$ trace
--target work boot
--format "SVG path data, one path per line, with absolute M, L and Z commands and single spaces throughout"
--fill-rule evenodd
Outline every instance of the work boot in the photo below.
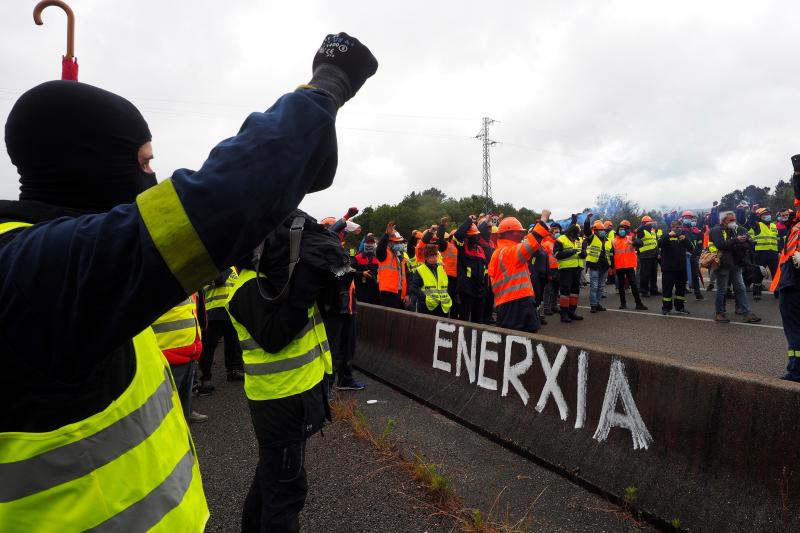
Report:
M 590 308 L 590 313 L 596 313 L 598 310 L 598 306 L 594 305 L 591 305 Z
M 744 315 L 743 320 L 746 323 L 756 323 L 761 322 L 761 318 L 752 313 L 748 313 Z
M 579 321 L 584 320 L 582 316 L 577 315 L 577 311 L 576 308 L 574 308 L 570 307 L 569 312 L 569 317 L 570 317 L 572 321 Z
M 731 319 L 727 318 L 726 313 L 722 312 L 724 313 L 717 313 L 714 319 L 716 322 L 723 323 L 729 323 Z
M 600 304 L 599 303 L 596 307 L 596 310 L 599 312 L 603 312 L 608 310 Z
M 569 323 L 573 321 L 572 320 L 567 310 L 561 308 L 560 313 L 560 321 L 565 323 Z
M 648 307 L 644 305 L 641 301 L 640 301 L 636 303 L 635 309 L 638 310 L 648 310 Z
M 713 282 L 710 282 L 707 287 L 707 292 L 711 292 L 714 291 L 714 286 L 715 286 Z
M 789 373 L 788 373 L 779 378 L 782 380 L 790 381 L 795 382 L 800 382 L 800 378 L 796 377 Z
M 626 307 L 628 306 L 624 302 L 619 305 L 619 309 L 623 310 L 628 308 Z
M 698 300 L 704 300 L 704 297 L 702 293 L 698 292 L 696 293 L 695 294 L 695 299 Z
M 211 395 L 215 391 L 215 387 L 210 381 L 206 380 L 202 380 L 200 384 L 196 388 L 197 395 L 201 397 Z
M 687 315 L 691 313 L 683 307 L 680 308 L 676 308 L 675 311 L 676 313 L 685 314 Z

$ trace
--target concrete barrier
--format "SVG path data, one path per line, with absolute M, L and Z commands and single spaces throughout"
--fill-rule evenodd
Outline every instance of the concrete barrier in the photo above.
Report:
M 800 531 L 800 462 L 800 386 L 775 379 L 682 364 L 671 360 L 492 327 L 436 318 L 363 304 L 358 316 L 357 366 L 462 421 L 476 427 L 609 494 L 624 497 L 626 487 L 636 487 L 636 506 L 668 522 L 675 518 L 692 531 Z

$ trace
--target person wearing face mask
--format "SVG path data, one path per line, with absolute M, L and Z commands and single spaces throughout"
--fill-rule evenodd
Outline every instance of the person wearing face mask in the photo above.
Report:
M 639 285 L 641 294 L 644 298 L 653 295 L 660 295 L 657 284 L 659 250 L 658 246 L 658 242 L 662 236 L 663 231 L 657 228 L 657 224 L 650 216 L 646 215 L 641 218 L 641 225 L 636 231 L 636 238 L 642 241 L 642 245 L 638 249 L 639 275 Z
M 483 249 L 480 245 L 480 233 L 474 221 L 475 217 L 471 216 L 466 218 L 455 232 L 453 238 L 458 253 L 457 262 L 457 298 L 455 308 L 455 317 L 461 320 L 475 322 L 480 322 L 484 314 L 483 308 L 486 297 L 486 270 L 488 263 Z
M 357 39 L 341 34 L 328 36 L 314 55 L 311 83 L 281 97 L 268 111 L 251 113 L 238 133 L 217 145 L 199 170 L 176 169 L 171 178 L 157 184 L 149 162 L 153 157 L 150 128 L 135 106 L 118 95 L 75 81 L 50 81 L 26 91 L 11 108 L 4 131 L 7 151 L 20 176 L 20 201 L 0 200 L 0 336 L 4 342 L 0 380 L 0 440 L 2 444 L 0 522 L 7 531 L 48 530 L 203 531 L 209 515 L 195 450 L 167 364 L 149 325 L 255 247 L 293 211 L 307 193 L 330 187 L 337 164 L 335 121 L 339 109 L 377 69 L 377 60 Z M 272 527 L 271 516 L 263 516 L 245 531 Z M 299 530 L 297 522 L 283 525 L 285 530 Z
M 777 273 L 778 263 L 780 258 L 777 226 L 773 221 L 771 212 L 766 208 L 759 207 L 753 211 L 748 222 L 748 233 L 755 243 L 753 258 L 753 263 L 759 266 L 768 268 L 773 279 Z M 762 288 L 762 284 L 758 283 L 753 285 L 753 294 L 755 299 L 760 299 Z
M 449 222 L 449 217 L 446 216 L 441 218 L 439 226 L 436 229 L 436 236 L 438 240 L 438 247 L 441 254 L 441 259 L 448 277 L 449 277 L 448 286 L 451 298 L 455 303 L 458 299 L 457 295 L 458 285 L 458 259 L 459 255 L 456 243 L 453 239 L 455 232 L 446 232 Z
M 560 294 L 559 305 L 561 321 L 566 323 L 583 320 L 583 316 L 577 315 L 577 309 L 579 298 L 580 283 L 583 267 L 583 260 L 586 256 L 582 251 L 580 241 L 580 229 L 578 225 L 572 223 L 567 229 L 566 234 L 562 234 L 556 241 L 554 245 L 554 254 L 558 262 L 559 282 L 559 290 Z
M 407 270 L 405 240 L 396 229 L 393 221 L 388 223 L 385 234 L 379 240 L 376 251 L 376 257 L 379 263 L 378 272 L 378 280 L 380 304 L 384 306 L 399 309 L 403 309 L 409 305 L 410 299 L 408 295 Z
M 710 235 L 709 252 L 713 253 L 720 252 L 720 266 L 716 269 L 717 289 L 715 303 L 716 310 L 715 321 L 722 323 L 730 322 L 726 315 L 725 302 L 726 288 L 731 281 L 735 293 L 736 305 L 743 315 L 744 323 L 756 323 L 762 320 L 751 312 L 747 299 L 747 295 L 742 272 L 742 268 L 746 263 L 752 241 L 744 228 L 738 225 L 735 213 L 729 211 L 720 213 L 720 224 L 712 229 Z
M 582 254 L 586 257 L 586 261 L 590 275 L 590 312 L 594 313 L 607 310 L 600 303 L 605 282 L 611 263 L 612 243 L 607 237 L 607 232 L 603 223 L 599 220 L 594 223 L 592 229 L 592 233 L 582 242 Z
M 495 250 L 495 246 L 492 239 L 493 231 L 497 229 L 492 223 L 492 217 L 488 216 L 484 216 L 476 222 L 480 234 L 479 239 L 479 245 L 483 250 L 487 265 L 488 265 Z M 491 288 L 491 281 L 488 275 L 485 278 L 485 285 L 486 289 L 483 310 L 483 315 L 479 322 L 486 324 L 494 323 L 494 295 Z
M 778 241 L 779 251 L 782 252 L 785 247 L 786 241 L 790 231 L 789 221 L 794 215 L 794 211 L 791 209 L 784 209 L 779 212 L 776 217 L 776 225 L 778 232 Z
M 685 306 L 685 295 L 687 280 L 687 267 L 686 256 L 693 251 L 694 241 L 687 238 L 682 229 L 682 220 L 676 218 L 671 223 L 670 231 L 659 240 L 659 246 L 661 250 L 662 285 L 663 292 L 662 303 L 662 314 L 667 315 L 674 309 L 676 313 L 689 314 Z
M 426 245 L 423 251 L 424 260 L 419 266 L 411 279 L 409 290 L 416 298 L 418 305 L 418 311 L 425 314 L 441 317 L 448 317 L 453 303 L 447 289 L 448 277 L 440 260 L 438 244 L 436 241 Z
M 372 233 L 368 233 L 365 238 L 362 250 L 353 257 L 351 264 L 357 273 L 355 277 L 355 289 L 357 301 L 373 304 L 380 304 L 378 281 L 378 271 L 379 263 L 375 254 L 376 253 L 377 243 L 375 237 Z
M 550 226 L 549 234 L 542 239 L 541 244 L 546 251 L 548 256 L 548 278 L 543 293 L 543 311 L 544 315 L 549 316 L 553 314 L 554 310 L 558 308 L 559 289 L 558 262 L 554 254 L 554 245 L 557 239 L 561 236 L 562 227 L 558 222 L 553 222 Z
M 703 231 L 697 227 L 697 216 L 693 211 L 687 210 L 681 214 L 681 227 L 682 233 L 686 238 L 692 242 L 693 248 L 687 254 L 687 274 L 696 300 L 704 300 L 700 285 L 701 275 L 699 262 L 699 258 L 704 247 L 703 245 L 704 235 Z
M 627 309 L 626 300 L 626 279 L 635 300 L 637 310 L 647 310 L 640 297 L 635 274 L 637 263 L 636 247 L 641 246 L 641 240 L 635 239 L 631 233 L 631 223 L 627 220 L 622 220 L 613 240 L 612 247 L 613 262 L 620 301 L 619 309 Z
M 528 265 L 533 255 L 540 247 L 540 240 L 549 233 L 546 223 L 549 218 L 550 211 L 544 209 L 542 218 L 531 232 L 527 232 L 516 217 L 503 218 L 498 228 L 498 247 L 492 257 L 488 267 L 488 274 L 491 281 L 497 312 L 497 323 L 499 327 L 530 332 L 537 332 L 541 326 L 535 305 L 534 296 Z

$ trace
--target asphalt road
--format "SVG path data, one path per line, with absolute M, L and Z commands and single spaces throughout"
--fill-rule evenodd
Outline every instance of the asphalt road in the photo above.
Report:
M 634 302 L 628 292 L 628 310 L 619 310 L 619 299 L 614 286 L 607 286 L 607 297 L 601 301 L 608 311 L 593 314 L 589 312 L 588 287 L 582 288 L 579 312 L 586 320 L 566 324 L 560 323 L 558 313 L 548 318 L 548 324 L 540 330 L 541 334 L 565 339 L 621 348 L 651 355 L 662 356 L 697 365 L 705 365 L 769 376 L 782 376 L 786 365 L 786 344 L 777 301 L 771 293 L 764 295 L 761 301 L 753 302 L 752 295 L 748 295 L 752 311 L 763 319 L 760 324 L 744 324 L 741 316 L 734 314 L 734 300 L 727 300 L 729 324 L 716 323 L 713 319 L 715 314 L 714 299 L 716 293 L 703 291 L 704 300 L 697 301 L 692 293 L 687 296 L 686 305 L 690 315 L 671 314 L 664 317 L 661 313 L 661 296 L 652 296 L 643 300 L 649 311 L 633 311 Z

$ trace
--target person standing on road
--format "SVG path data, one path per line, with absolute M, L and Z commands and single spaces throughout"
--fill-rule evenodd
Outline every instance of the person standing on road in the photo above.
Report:
M 500 327 L 530 332 L 538 331 L 541 325 L 535 305 L 534 296 L 528 265 L 533 255 L 540 247 L 540 240 L 550 232 L 546 224 L 550 211 L 545 209 L 542 213 L 542 218 L 531 232 L 527 232 L 515 217 L 504 217 L 498 228 L 498 246 L 493 255 L 488 267 L 488 272 L 492 285 L 497 311 L 497 323 Z
M 560 297 L 559 302 L 561 321 L 568 323 L 583 320 L 583 317 L 577 314 L 577 308 L 579 299 L 580 283 L 583 267 L 583 260 L 585 256 L 581 250 L 580 229 L 577 224 L 571 224 L 567 229 L 566 234 L 562 234 L 556 241 L 554 245 L 554 254 L 558 262 L 559 282 Z
M 378 285 L 378 271 L 379 263 L 375 255 L 377 246 L 375 237 L 372 233 L 368 233 L 365 238 L 363 248 L 352 260 L 352 266 L 357 272 L 355 279 L 355 286 L 356 298 L 361 302 L 373 304 L 380 304 Z
M 403 309 L 408 306 L 410 300 L 407 294 L 407 262 L 405 258 L 405 240 L 396 229 L 393 222 L 388 223 L 385 234 L 379 240 L 376 251 L 376 257 L 379 263 L 378 272 L 378 279 L 380 302 L 382 306 L 399 309 Z
M 716 311 L 715 321 L 722 323 L 730 322 L 726 315 L 725 302 L 726 287 L 730 281 L 733 285 L 737 307 L 744 315 L 743 320 L 747 323 L 756 323 L 762 320 L 751 312 L 747 299 L 746 289 L 742 275 L 742 268 L 746 261 L 752 242 L 745 229 L 738 225 L 735 212 L 727 211 L 720 214 L 720 224 L 712 229 L 710 234 L 709 253 L 720 252 L 720 267 L 716 269 L 717 287 L 715 307 Z
M 477 322 L 482 321 L 486 296 L 486 271 L 488 264 L 484 250 L 480 246 L 480 232 L 475 223 L 474 215 L 466 218 L 455 232 L 452 240 L 457 250 L 457 299 L 454 307 L 456 312 L 455 318 L 466 321 Z M 449 220 L 445 217 L 443 221 Z
M 337 152 L 335 121 L 338 110 L 378 68 L 373 55 L 353 37 L 341 34 L 328 36 L 314 58 L 311 84 L 281 97 L 268 111 L 251 113 L 238 133 L 215 147 L 200 170 L 179 169 L 158 185 L 150 164 L 152 149 L 149 126 L 134 105 L 115 94 L 75 81 L 50 81 L 25 92 L 13 106 L 6 124 L 6 147 L 20 175 L 20 201 L 0 201 L 0 335 L 5 340 L 0 377 L 0 417 L 1 467 L 12 469 L 3 475 L 0 522 L 7 531 L 157 530 L 202 532 L 209 515 L 193 444 L 166 361 L 149 326 L 162 314 L 185 299 L 259 243 L 308 193 L 329 187 L 335 175 Z
M 602 293 L 605 286 L 605 282 L 611 263 L 612 244 L 607 237 L 607 232 L 603 223 L 598 220 L 592 225 L 592 233 L 587 235 L 582 244 L 582 253 L 586 259 L 590 275 L 590 312 L 607 311 L 601 304 Z
M 484 216 L 483 218 L 478 220 L 477 227 L 480 233 L 479 245 L 483 250 L 487 266 L 488 265 L 494 253 L 495 249 L 492 239 L 493 230 L 496 229 L 492 222 L 492 217 L 488 216 Z M 483 317 L 478 321 L 484 324 L 490 324 L 494 322 L 493 316 L 495 308 L 494 301 L 494 296 L 491 287 L 491 281 L 488 275 L 485 278 L 486 289 L 483 310 Z
M 686 238 L 692 242 L 693 248 L 691 252 L 687 252 L 687 274 L 696 300 L 703 300 L 704 297 L 701 291 L 701 272 L 699 262 L 699 258 L 704 248 L 703 243 L 704 235 L 702 230 L 697 227 L 697 216 L 693 211 L 687 210 L 681 214 L 682 229 L 682 233 Z
M 748 233 L 755 242 L 753 257 L 753 263 L 758 266 L 768 268 L 773 279 L 776 275 L 780 257 L 778 228 L 772 219 L 772 214 L 767 208 L 757 207 L 752 213 L 748 222 Z M 762 283 L 753 283 L 753 298 L 760 298 L 762 290 Z
M 555 242 L 561 235 L 562 228 L 559 223 L 553 222 L 550 226 L 550 234 L 541 240 L 541 248 L 545 249 L 548 255 L 548 269 L 547 282 L 544 288 L 543 295 L 543 314 L 547 316 L 552 315 L 554 311 L 558 306 L 559 291 L 558 262 L 554 254 L 554 246 Z
M 616 277 L 616 282 L 620 300 L 620 309 L 627 309 L 625 283 L 626 279 L 635 301 L 637 310 L 645 310 L 649 308 L 643 304 L 637 285 L 636 274 L 637 260 L 636 247 L 641 246 L 642 242 L 631 234 L 631 223 L 627 220 L 622 220 L 618 228 L 612 245 L 613 261 Z
M 659 246 L 661 250 L 662 286 L 663 293 L 662 300 L 662 315 L 668 315 L 674 309 L 676 313 L 689 314 L 685 307 L 685 296 L 687 281 L 687 255 L 692 253 L 694 249 L 694 242 L 683 233 L 681 219 L 674 219 L 671 223 L 670 231 L 659 240 Z
M 424 261 L 419 266 L 413 275 L 410 286 L 410 292 L 415 295 L 418 303 L 418 309 L 421 313 L 441 317 L 448 317 L 453 303 L 447 289 L 449 279 L 439 259 L 438 244 L 435 240 L 426 246 L 423 252 Z
M 641 225 L 636 231 L 636 239 L 642 241 L 642 245 L 638 249 L 638 259 L 640 272 L 639 281 L 640 294 L 644 297 L 660 295 L 657 284 L 659 250 L 658 242 L 662 235 L 662 230 L 658 229 L 655 221 L 650 216 L 646 215 L 641 218 Z

